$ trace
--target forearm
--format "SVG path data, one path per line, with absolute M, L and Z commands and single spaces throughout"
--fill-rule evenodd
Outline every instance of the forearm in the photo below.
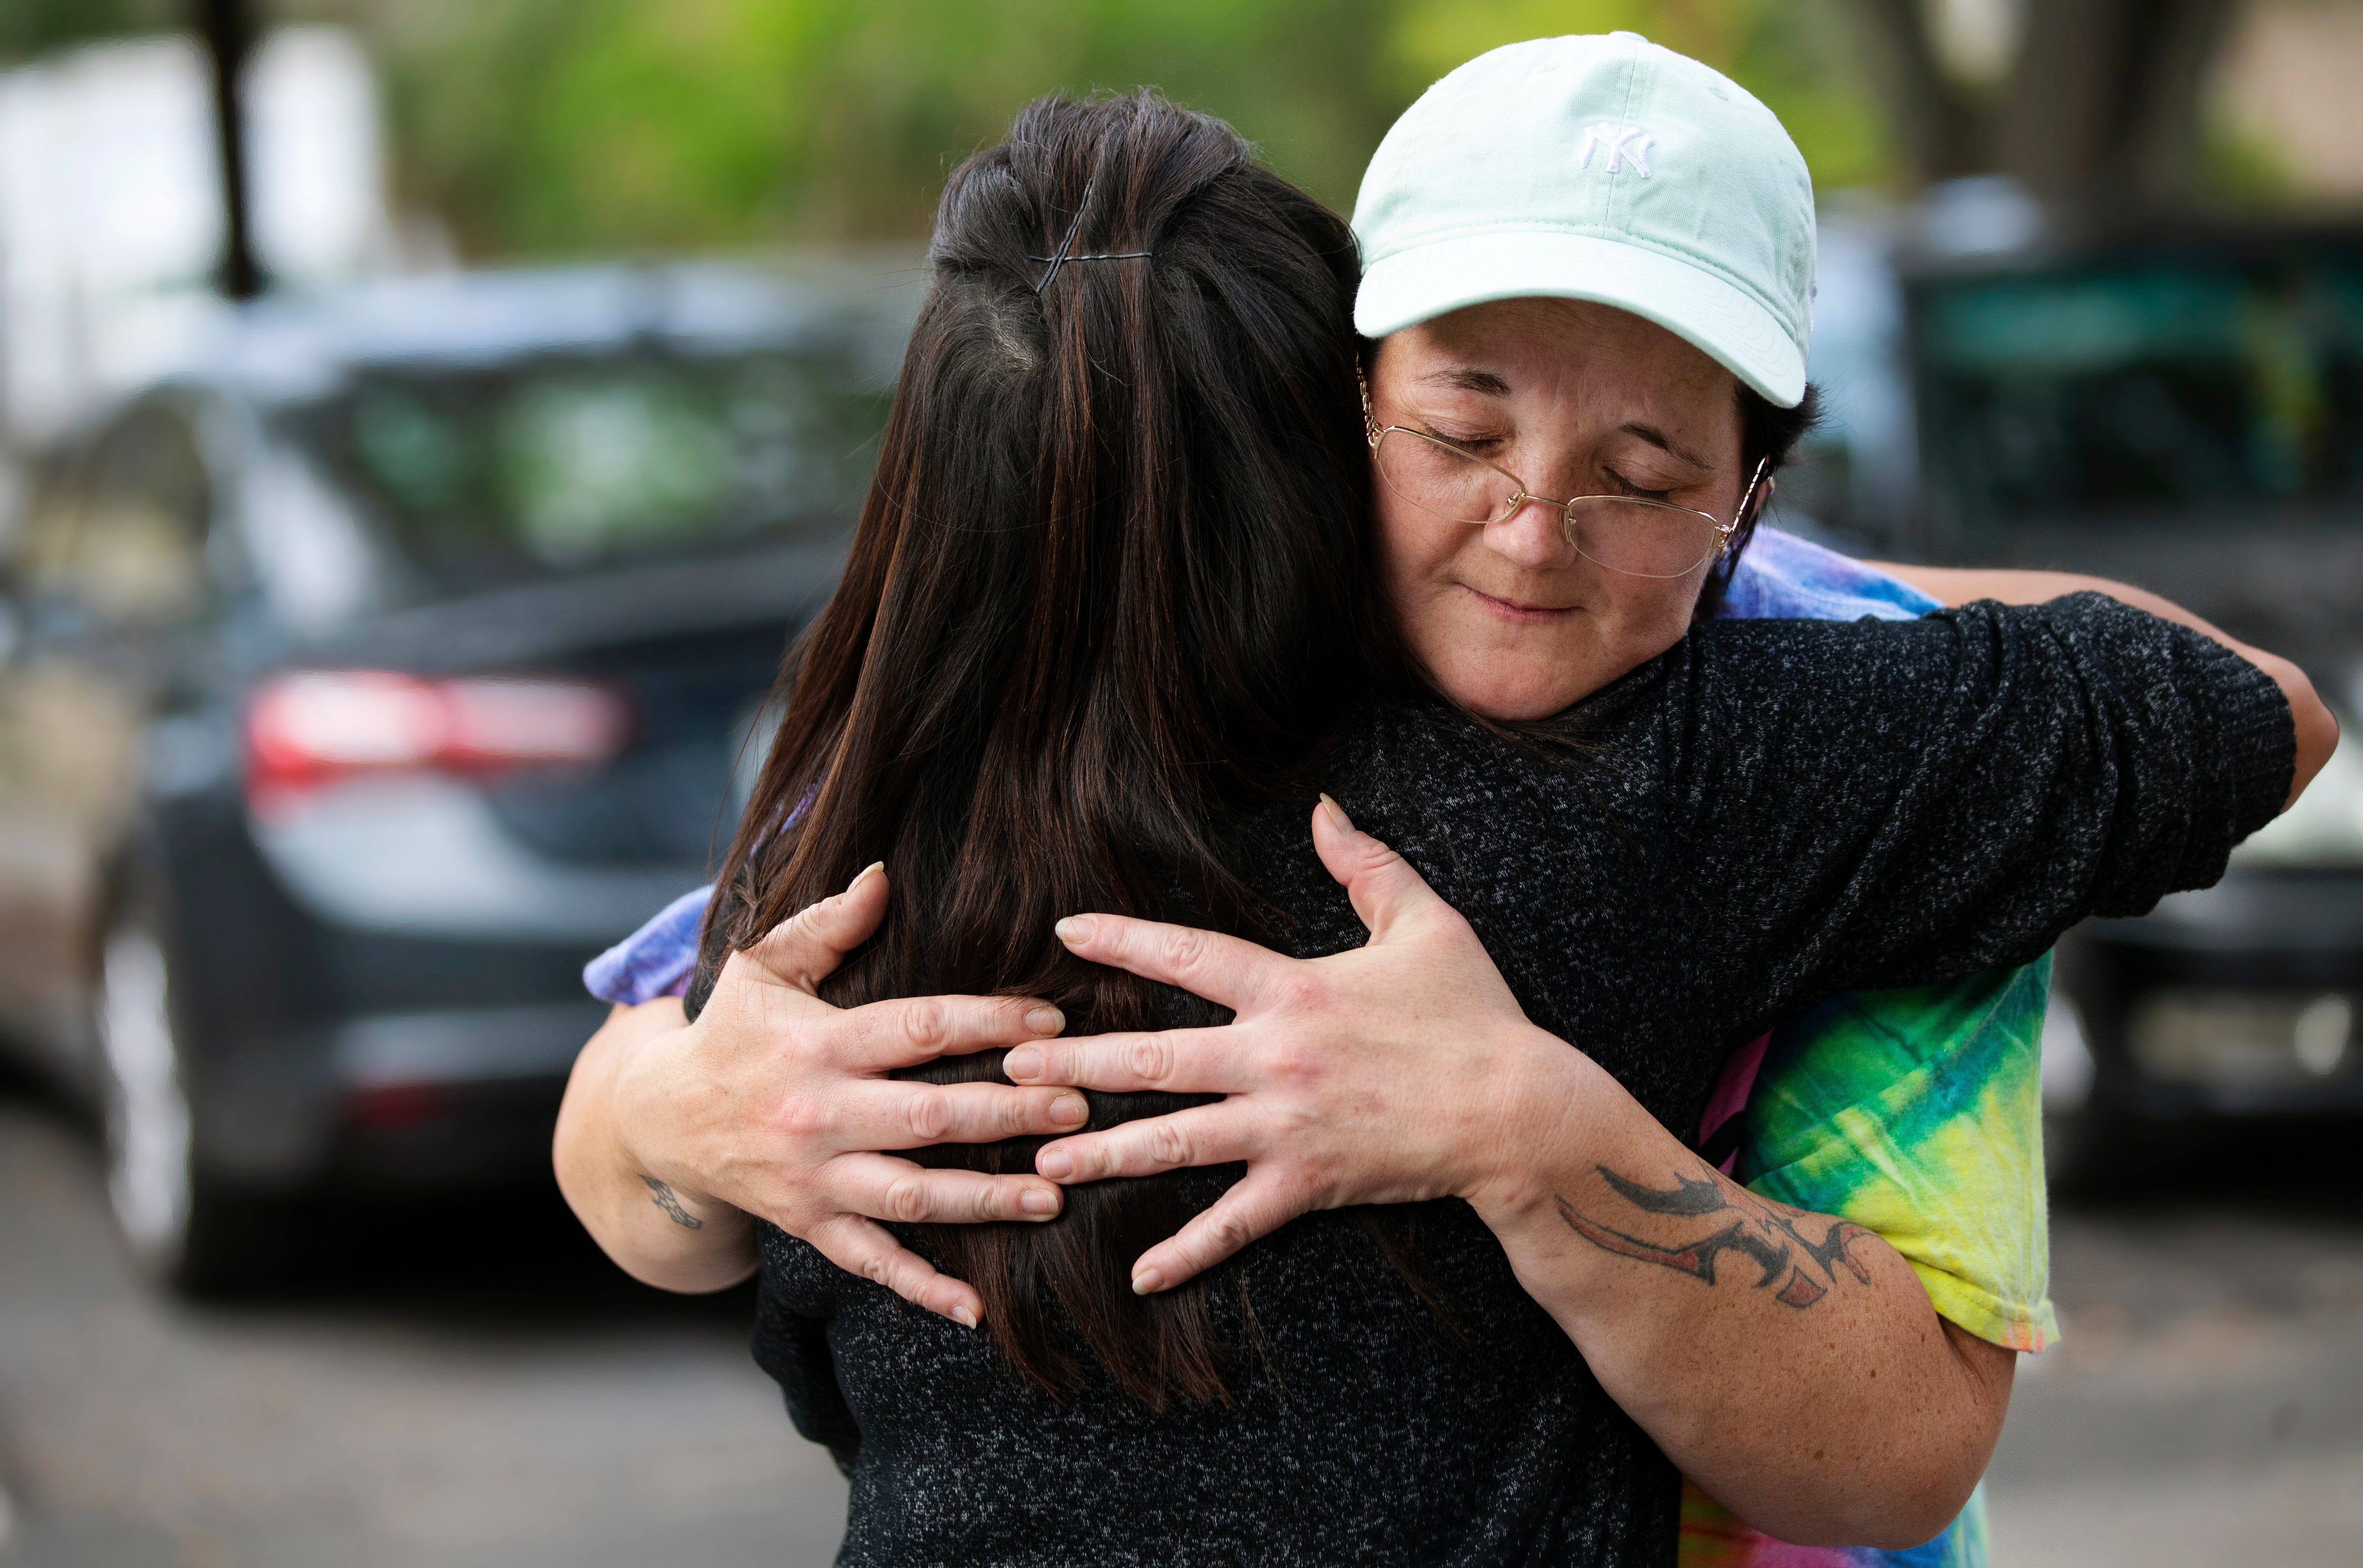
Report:
M 616 1084 L 635 1052 L 684 1024 L 680 1002 L 669 999 L 633 1007 L 616 1007 L 578 1056 L 562 1102 L 552 1151 L 560 1189 L 588 1231 L 616 1264 L 642 1282 L 676 1292 L 704 1292 L 724 1288 L 746 1278 L 757 1265 L 751 1224 L 745 1213 L 702 1195 L 680 1190 L 643 1170 L 632 1155 L 616 1116 Z
M 2192 629 L 2226 646 L 2272 678 L 2290 703 L 2295 732 L 2296 758 L 2290 799 L 2292 803 L 2326 761 L 2338 741 L 2338 726 L 2302 670 L 2289 660 L 2240 641 L 2191 611 L 2148 591 L 2110 580 L 2076 573 L 2012 569 L 1947 568 L 1882 562 L 1865 562 L 1907 583 L 1950 606 L 1987 598 L 2006 604 L 2042 604 L 2075 592 L 2096 592 Z
M 1512 1178 L 1472 1200 L 1502 1241 L 1526 1288 L 1567 1331 L 1609 1393 L 1700 1486 L 1762 1531 L 1798 1543 L 1907 1546 L 1931 1538 L 1957 1515 L 1984 1468 L 2006 1404 L 2010 1357 L 1943 1325 L 1908 1264 L 1872 1234 L 1848 1223 L 1767 1203 L 1710 1169 L 1585 1058 L 1565 1052 L 1574 1065 L 1555 1103 L 1577 1107 Z

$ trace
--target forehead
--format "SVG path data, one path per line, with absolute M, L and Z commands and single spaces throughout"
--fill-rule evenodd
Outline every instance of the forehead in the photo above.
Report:
M 1554 298 L 1518 298 L 1472 306 L 1398 331 L 1381 344 L 1381 365 L 1395 374 L 1462 385 L 1480 391 L 1512 391 L 1575 380 L 1592 383 L 1627 383 L 1678 398 L 1730 398 L 1736 379 L 1711 357 L 1677 335 L 1631 312 L 1592 302 Z

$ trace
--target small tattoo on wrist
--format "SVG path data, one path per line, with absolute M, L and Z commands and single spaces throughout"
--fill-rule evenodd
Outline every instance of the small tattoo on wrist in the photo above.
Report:
M 643 1174 L 640 1178 L 651 1192 L 653 1203 L 678 1225 L 691 1229 L 703 1229 L 704 1221 L 688 1212 L 668 1183 Z

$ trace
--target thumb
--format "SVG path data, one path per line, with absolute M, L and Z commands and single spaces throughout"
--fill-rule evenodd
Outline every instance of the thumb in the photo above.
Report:
M 882 862 L 874 862 L 858 874 L 844 892 L 815 903 L 777 926 L 744 954 L 774 983 L 816 995 L 818 984 L 842 962 L 845 957 L 874 933 L 883 917 L 888 895 L 888 882 Z
M 1359 917 L 1370 930 L 1374 942 L 1386 940 L 1391 929 L 1430 906 L 1442 907 L 1442 902 L 1413 866 L 1384 843 L 1356 828 L 1341 806 L 1325 793 L 1313 814 L 1313 836 L 1316 851 L 1332 876 L 1345 887 Z

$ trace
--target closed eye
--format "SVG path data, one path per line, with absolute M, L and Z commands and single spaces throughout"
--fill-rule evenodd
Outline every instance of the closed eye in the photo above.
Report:
M 1635 484 L 1613 469 L 1603 470 L 1614 489 L 1613 494 L 1659 502 L 1667 502 L 1672 494 L 1670 489 L 1648 489 Z
M 1419 427 L 1422 433 L 1448 446 L 1477 455 L 1481 455 L 1492 450 L 1497 449 L 1503 444 L 1500 438 L 1486 436 L 1455 436 L 1424 424 Z

